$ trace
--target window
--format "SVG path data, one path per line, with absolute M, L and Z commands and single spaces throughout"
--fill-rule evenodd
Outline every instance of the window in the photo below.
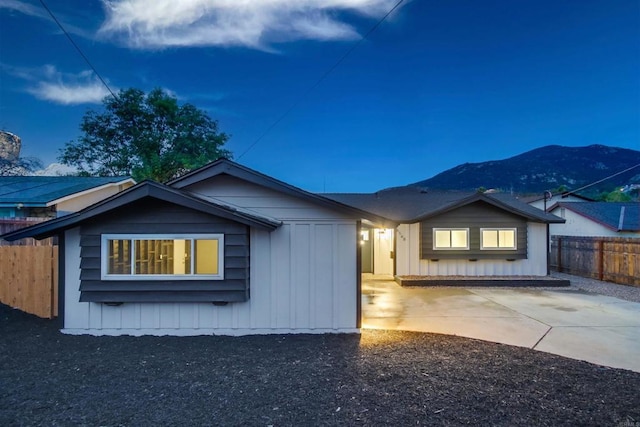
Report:
M 433 228 L 433 250 L 469 250 L 469 228 Z
M 223 252 L 224 244 L 224 236 L 220 234 L 191 234 L 189 235 L 103 235 L 101 243 L 101 276 L 103 280 L 200 280 L 204 279 L 223 280 L 224 264 Z
M 516 228 L 480 228 L 481 238 L 481 250 L 502 250 L 507 249 L 512 250 L 516 250 Z

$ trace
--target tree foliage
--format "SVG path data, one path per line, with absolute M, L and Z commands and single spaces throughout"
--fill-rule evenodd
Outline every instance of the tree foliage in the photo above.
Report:
M 614 202 L 628 202 L 633 201 L 632 195 L 622 192 L 622 188 L 619 187 L 610 192 L 603 192 L 595 199 L 599 201 Z
M 19 157 L 15 159 L 9 159 L 0 157 L 0 176 L 18 176 L 27 175 L 36 170 L 42 167 L 42 163 L 39 159 L 31 157 Z
M 129 175 L 138 181 L 148 179 L 164 182 L 221 157 L 230 157 L 232 153 L 222 148 L 230 136 L 218 130 L 218 123 L 201 110 L 188 103 L 179 106 L 177 99 L 161 89 L 155 89 L 147 94 L 138 89 L 130 88 L 119 92 L 117 99 L 109 96 L 103 100 L 104 112 L 86 111 L 79 129 L 84 133 L 77 140 L 68 142 L 62 150 L 58 159 L 64 164 L 76 167 L 81 174 L 94 176 Z

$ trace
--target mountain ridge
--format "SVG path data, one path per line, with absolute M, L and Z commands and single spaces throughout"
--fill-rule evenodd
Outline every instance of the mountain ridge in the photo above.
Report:
M 633 183 L 640 183 L 640 151 L 597 144 L 581 147 L 569 147 L 557 145 L 550 145 L 537 148 L 506 159 L 474 163 L 465 163 L 442 172 L 430 178 L 413 183 L 406 186 L 442 190 L 475 190 L 479 188 L 496 189 L 524 194 L 537 193 L 565 186 L 572 191 L 614 175 L 619 174 L 590 187 L 584 192 L 593 194 L 599 191 L 610 191 L 617 187 Z M 626 173 L 618 173 L 630 168 Z

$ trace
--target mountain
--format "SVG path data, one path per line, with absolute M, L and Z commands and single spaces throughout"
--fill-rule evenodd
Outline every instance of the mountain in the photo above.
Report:
M 640 151 L 601 145 L 592 145 L 584 147 L 568 147 L 552 145 L 532 150 L 507 159 L 475 163 L 465 163 L 443 172 L 431 178 L 408 185 L 436 189 L 474 190 L 483 187 L 487 189 L 498 189 L 520 193 L 537 193 L 557 188 L 563 185 L 572 190 L 591 184 L 630 168 L 634 168 L 586 189 L 582 194 L 595 194 L 601 191 L 611 191 L 617 187 L 640 182 Z

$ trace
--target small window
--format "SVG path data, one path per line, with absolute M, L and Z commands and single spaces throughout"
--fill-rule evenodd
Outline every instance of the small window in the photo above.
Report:
M 222 234 L 199 234 L 197 235 L 103 235 L 101 247 L 101 276 L 103 280 L 200 280 L 204 279 L 215 280 L 223 280 L 224 262 L 223 254 L 224 238 Z
M 433 228 L 433 250 L 469 250 L 469 228 L 463 228 L 447 229 L 443 228 Z
M 517 250 L 516 233 L 516 228 L 483 228 L 480 230 L 481 234 L 481 250 Z

